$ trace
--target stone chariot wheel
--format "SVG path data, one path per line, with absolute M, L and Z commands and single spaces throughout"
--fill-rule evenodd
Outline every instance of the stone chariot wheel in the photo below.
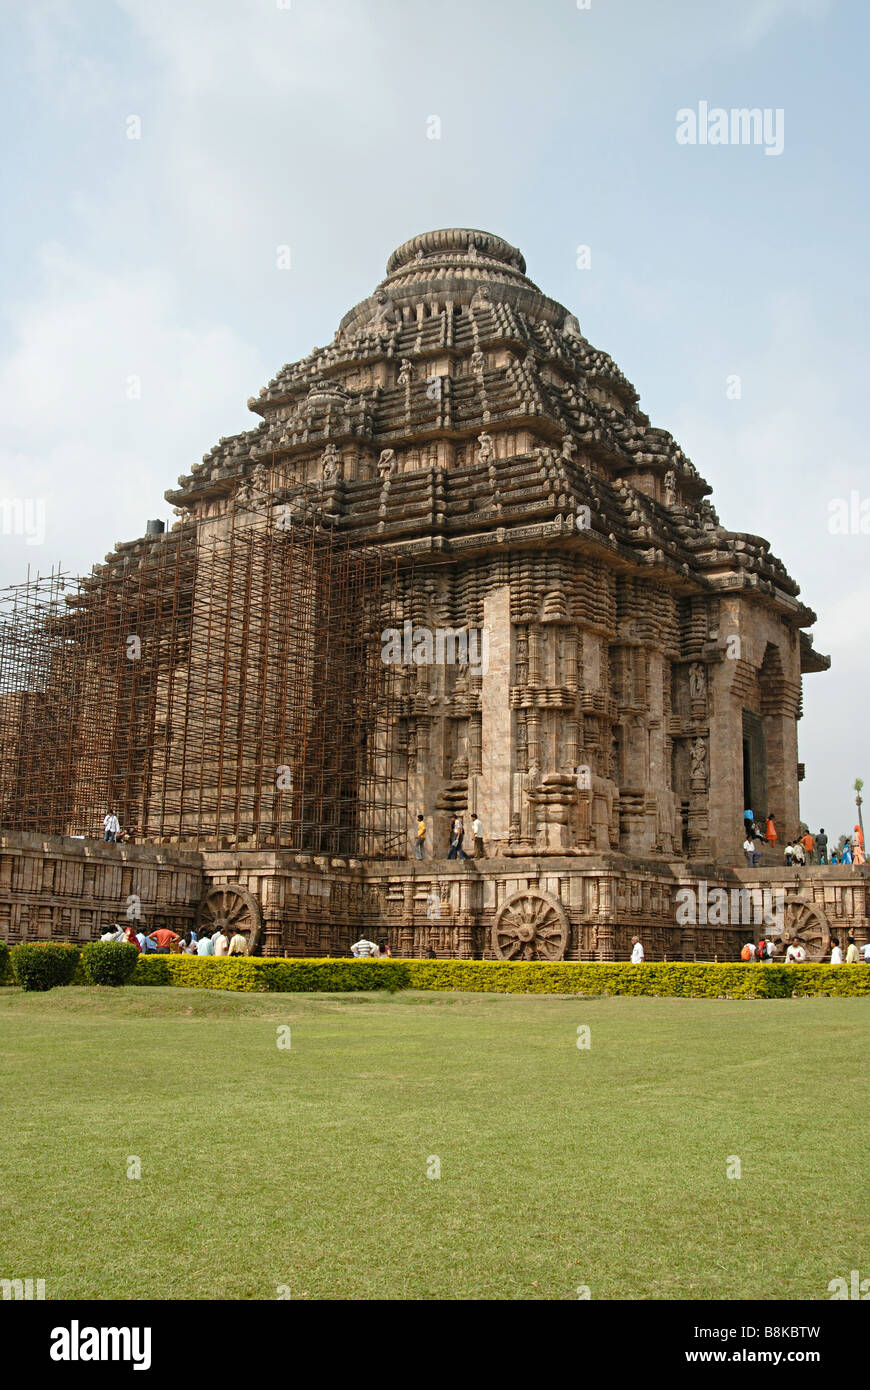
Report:
M 551 895 L 536 889 L 529 889 L 514 894 L 505 901 L 497 911 L 492 930 L 492 949 L 497 958 L 508 960 L 531 960 L 554 961 L 563 959 L 568 943 L 570 926 L 567 914 L 561 902 Z
M 196 921 L 197 928 L 205 928 L 213 932 L 220 926 L 229 937 L 236 931 L 246 938 L 246 955 L 253 955 L 259 942 L 262 922 L 259 906 L 255 897 L 240 885 L 230 883 L 209 888 L 198 905 Z
M 786 900 L 786 909 L 784 925 L 784 935 L 800 943 L 806 949 L 808 961 L 821 961 L 829 955 L 831 947 L 831 931 L 830 924 L 824 912 L 814 904 L 798 899 Z

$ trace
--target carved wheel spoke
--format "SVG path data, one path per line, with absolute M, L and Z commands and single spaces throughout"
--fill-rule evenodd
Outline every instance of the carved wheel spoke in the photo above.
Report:
M 499 959 L 550 960 L 563 959 L 567 947 L 570 927 L 567 914 L 560 900 L 538 890 L 530 889 L 515 893 L 503 903 L 496 915 L 491 936 L 493 952 Z
M 200 902 L 197 913 L 197 926 L 213 930 L 222 927 L 230 934 L 237 932 L 246 938 L 246 954 L 255 954 L 261 931 L 261 914 L 256 898 L 241 885 L 229 884 L 214 887 L 208 890 Z

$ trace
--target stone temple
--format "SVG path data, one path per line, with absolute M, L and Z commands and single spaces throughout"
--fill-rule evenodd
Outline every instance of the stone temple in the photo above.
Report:
M 249 402 L 257 427 L 221 441 L 166 494 L 179 520 L 119 546 L 85 579 L 19 587 L 8 601 L 0 637 L 0 934 L 89 939 L 134 899 L 151 925 L 234 918 L 258 954 L 341 954 L 363 930 L 400 954 L 621 959 L 639 934 L 650 958 L 736 959 L 747 928 L 712 916 L 681 922 L 674 908 L 680 887 L 780 887 L 787 896 L 787 929 L 821 953 L 836 923 L 867 939 L 867 879 L 851 869 L 786 870 L 780 855 L 749 871 L 741 850 L 746 806 L 792 835 L 799 825 L 801 675 L 828 668 L 805 631 L 816 619 L 766 540 L 721 526 L 704 480 L 670 435 L 643 414 L 635 389 L 607 354 L 589 345 L 575 316 L 530 281 L 521 251 L 489 232 L 453 228 L 415 236 L 391 254 L 383 282 L 345 315 L 329 345 L 286 367 Z M 451 818 L 483 820 L 486 859 L 446 859 Z M 100 844 L 102 814 L 112 807 L 136 833 L 131 846 Z M 417 812 L 429 828 L 424 860 L 411 857 Z

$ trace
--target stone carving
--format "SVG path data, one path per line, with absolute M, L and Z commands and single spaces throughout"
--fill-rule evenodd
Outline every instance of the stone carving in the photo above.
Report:
M 377 467 L 378 475 L 382 477 L 390 476 L 396 473 L 397 469 L 397 463 L 395 450 L 391 448 L 386 448 L 381 451 L 378 461 Z
M 561 457 L 568 461 L 572 461 L 577 448 L 576 442 L 571 435 L 567 434 L 563 437 L 561 448 Z
M 484 432 L 478 436 L 478 453 L 477 462 L 481 464 L 487 464 L 493 461 L 495 458 L 494 442 L 490 433 Z
M 689 681 L 690 698 L 700 700 L 704 699 L 706 692 L 706 674 L 704 665 L 699 662 L 695 662 L 690 666 Z
M 691 777 L 700 781 L 706 781 L 707 765 L 707 749 L 705 740 L 699 737 L 691 744 Z
M 251 893 L 239 884 L 229 883 L 212 887 L 205 893 L 197 909 L 196 926 L 206 928 L 212 932 L 222 927 L 227 935 L 237 932 L 246 938 L 246 954 L 255 955 L 261 932 L 262 919 L 258 901 Z
M 677 498 L 676 473 L 672 470 L 669 470 L 665 475 L 664 484 L 664 498 L 666 506 L 672 506 L 676 504 Z
M 485 368 L 486 360 L 484 353 L 477 348 L 472 354 L 470 360 L 470 366 L 472 371 L 476 374 L 482 374 Z
M 397 378 L 397 384 L 401 386 L 406 386 L 410 384 L 413 374 L 413 369 L 411 361 L 407 358 L 402 358 L 400 365 L 400 369 Z
M 562 903 L 550 894 L 536 889 L 528 889 L 511 895 L 497 911 L 492 930 L 491 943 L 496 958 L 508 960 L 560 960 L 564 958 L 570 932 L 570 923 Z
M 568 313 L 563 322 L 562 331 L 567 337 L 582 339 L 582 334 L 578 319 L 574 314 Z
M 384 289 L 380 288 L 375 291 L 374 297 L 375 305 L 371 321 L 371 326 L 374 332 L 379 335 L 388 331 L 395 322 L 396 318 L 395 310 L 391 298 Z
M 486 285 L 480 285 L 471 299 L 471 310 L 482 310 L 492 307 L 490 287 Z
M 342 461 L 340 452 L 335 444 L 331 443 L 326 446 L 321 457 L 322 476 L 325 481 L 332 481 L 340 477 L 342 469 Z

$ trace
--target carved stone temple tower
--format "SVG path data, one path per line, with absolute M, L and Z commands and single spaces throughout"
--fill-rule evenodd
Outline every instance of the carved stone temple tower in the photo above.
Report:
M 283 369 L 249 404 L 258 427 L 221 442 L 166 494 L 180 518 L 170 532 L 120 546 L 89 582 L 89 594 L 158 556 L 169 573 L 186 564 L 195 577 L 171 656 L 156 657 L 157 725 L 166 732 L 134 811 L 147 839 L 201 853 L 205 892 L 238 892 L 258 950 L 295 953 L 343 950 L 361 926 L 390 938 L 395 951 L 549 957 L 623 954 L 632 931 L 644 932 L 648 954 L 736 955 L 738 933 L 729 928 L 677 926 L 672 896 L 680 883 L 741 881 L 744 808 L 773 815 L 787 835 L 799 820 L 797 727 L 803 673 L 827 669 L 804 630 L 816 620 L 763 538 L 722 528 L 698 471 L 667 432 L 650 424 L 635 390 L 609 356 L 589 345 L 575 316 L 536 288 L 517 249 L 489 232 L 448 228 L 416 236 L 392 252 L 382 284 L 343 318 L 330 345 Z M 348 611 L 364 644 L 354 658 L 373 680 L 372 643 L 383 671 L 362 702 L 355 681 L 320 679 L 309 653 L 348 647 Z M 326 705 L 317 781 L 309 737 L 276 713 L 285 682 L 294 680 L 299 708 Z M 463 814 L 467 840 L 474 811 L 483 819 L 487 860 L 446 861 L 450 818 Z M 322 535 L 329 535 L 330 557 L 369 567 L 352 600 L 325 578 Z M 190 726 L 218 727 L 221 765 L 214 775 L 188 753 Z M 303 581 L 326 628 L 298 620 L 285 641 L 279 631 Z M 154 785 L 169 767 L 209 788 L 192 803 L 184 787 L 154 804 Z M 294 739 L 305 755 L 289 753 L 282 811 L 261 773 Z M 205 653 L 214 644 L 235 720 L 233 743 Z M 324 754 L 332 718 L 345 721 L 343 762 Z M 416 812 L 429 826 L 425 860 L 411 858 Z M 230 825 L 213 815 L 229 778 L 236 788 Z M 296 537 L 293 563 L 275 562 L 287 535 Z M 848 909 L 858 924 L 867 922 L 864 897 Z M 244 564 L 226 558 L 226 546 L 246 547 Z M 273 603 L 277 573 L 285 596 Z M 333 804 L 323 789 L 341 784 Z M 178 664 L 170 682 L 162 662 Z

